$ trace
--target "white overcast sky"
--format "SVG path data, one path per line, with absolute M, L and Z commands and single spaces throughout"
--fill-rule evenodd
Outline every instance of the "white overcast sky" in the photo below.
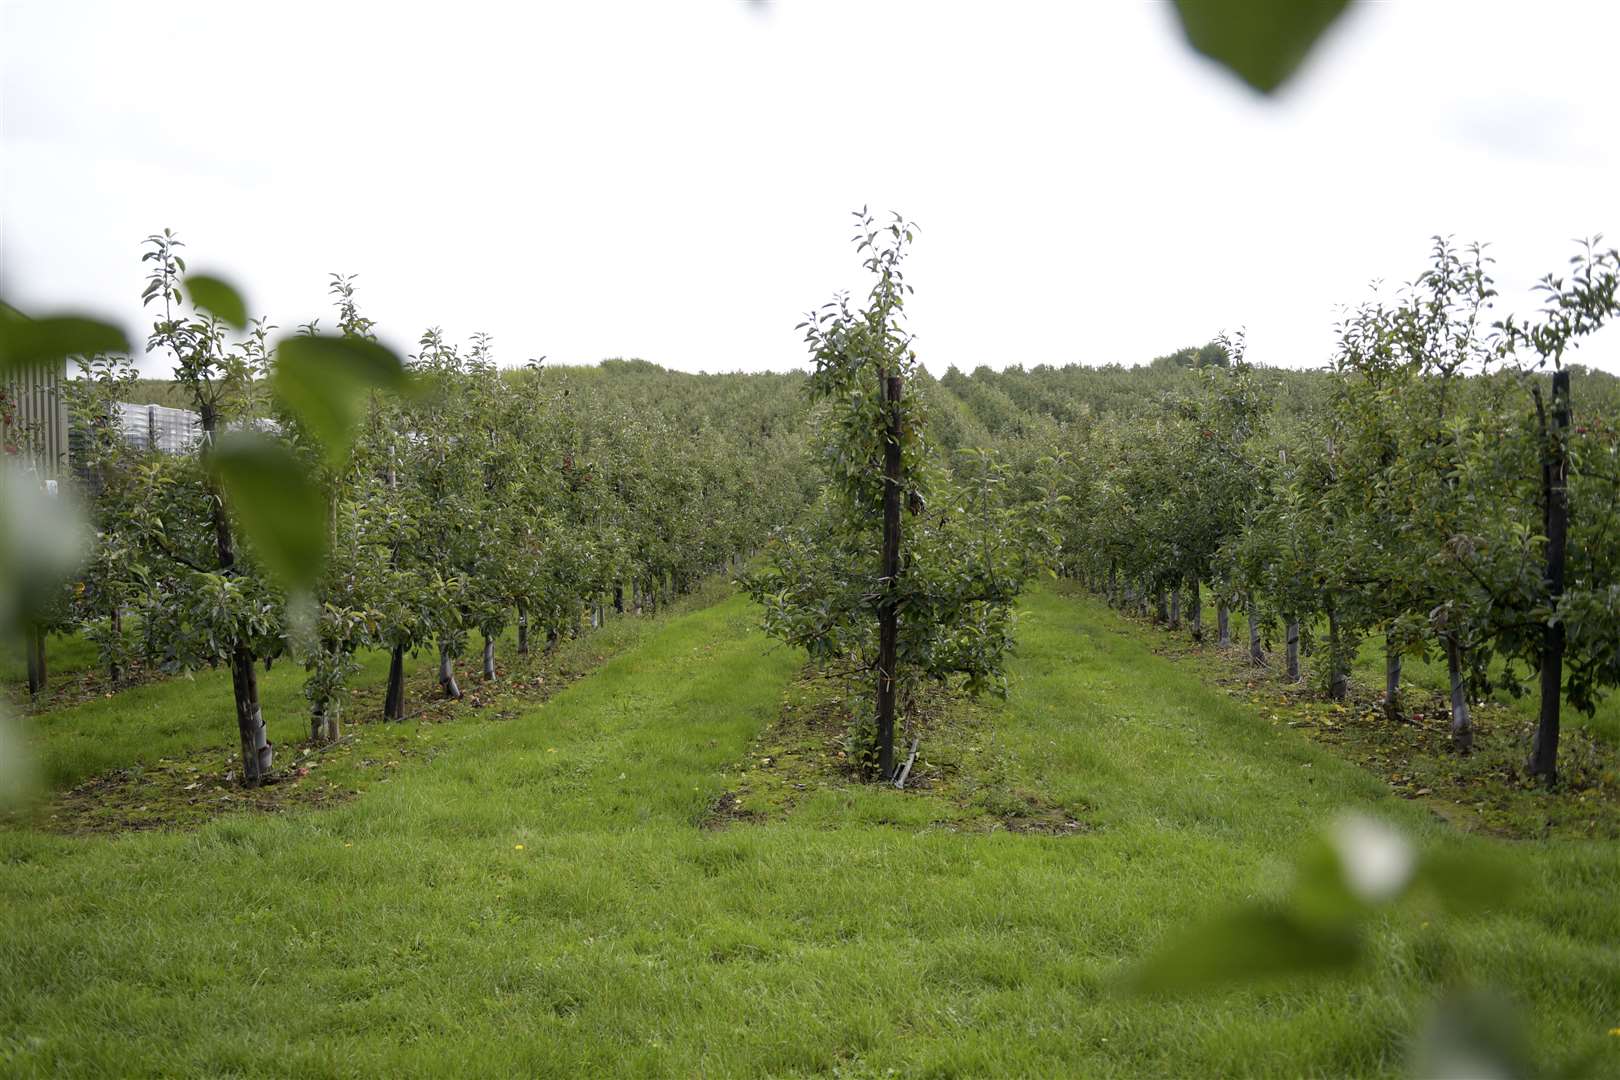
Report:
M 1422 268 L 1432 233 L 1492 241 L 1506 307 L 1525 311 L 1533 279 L 1564 264 L 1572 238 L 1602 231 L 1620 241 L 1620 125 L 1613 118 L 1619 4 L 1390 0 L 1358 4 L 1277 99 L 1262 99 L 1186 49 L 1167 2 L 998 3 L 691 0 L 638 3 L 91 2 L 1 0 L 0 293 L 29 311 L 76 307 L 109 314 L 142 335 L 140 239 L 167 226 L 186 240 L 193 267 L 222 271 L 283 328 L 328 313 L 327 272 L 358 272 L 363 307 L 402 348 L 431 324 L 458 338 L 487 329 L 507 364 L 543 353 L 562 363 L 632 355 L 684 370 L 783 369 L 806 363 L 794 324 L 839 288 L 864 288 L 848 225 L 851 208 L 899 209 L 922 226 L 912 265 L 912 328 L 928 368 L 1139 361 L 1244 325 L 1257 362 L 1314 367 L 1329 358 L 1336 307 L 1362 298 L 1370 280 L 1407 281 Z M 1606 338 L 1578 359 L 1620 372 L 1620 351 Z

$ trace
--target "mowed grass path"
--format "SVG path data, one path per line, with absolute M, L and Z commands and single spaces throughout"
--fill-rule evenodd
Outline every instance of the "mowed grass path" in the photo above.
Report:
M 1113 974 L 1165 935 L 1228 902 L 1281 888 L 1287 859 L 1307 835 L 1345 805 L 1383 812 L 1428 843 L 1488 843 L 1446 833 L 1373 779 L 1152 654 L 1142 636 L 1096 604 L 1040 591 L 1024 603 L 1010 702 L 999 708 L 998 734 L 1019 773 L 1083 814 L 1094 829 L 1079 837 L 957 834 L 914 821 L 912 795 L 872 790 L 847 794 L 842 820 L 825 797 L 787 821 L 707 832 L 696 825 L 802 661 L 763 639 L 743 598 L 670 619 L 630 650 L 520 719 L 479 728 L 450 752 L 337 810 L 225 818 L 195 833 L 73 839 L 0 830 L 0 1071 L 14 1074 L 619 1076 L 882 1075 L 1399 1075 L 1407 1037 L 1439 987 L 1464 977 L 1505 987 L 1522 1004 L 1543 1058 L 1553 1065 L 1601 1043 L 1620 1019 L 1620 859 L 1610 844 L 1516 846 L 1534 879 L 1518 913 L 1449 927 L 1397 916 L 1379 930 L 1377 960 L 1361 979 L 1305 989 L 1245 990 L 1196 1001 L 1137 1001 L 1111 991 Z

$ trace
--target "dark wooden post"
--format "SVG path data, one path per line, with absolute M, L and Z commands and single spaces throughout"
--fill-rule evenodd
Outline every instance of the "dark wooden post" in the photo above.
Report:
M 1546 518 L 1547 552 L 1546 585 L 1549 607 L 1556 608 L 1564 589 L 1569 511 L 1567 482 L 1568 476 L 1568 437 L 1571 415 L 1569 370 L 1559 370 L 1553 373 L 1552 429 L 1543 480 Z M 1565 628 L 1561 620 L 1554 620 L 1544 628 L 1540 672 L 1540 711 L 1528 771 L 1550 786 L 1556 782 L 1562 684 L 1562 664 L 1565 645 Z
M 902 383 L 900 375 L 888 375 L 884 383 L 884 398 L 887 416 L 887 429 L 884 452 L 884 477 L 882 559 L 883 595 L 879 610 L 880 635 L 878 665 L 877 710 L 877 750 L 880 775 L 885 779 L 893 777 L 895 766 L 894 737 L 896 706 L 897 647 L 898 627 L 897 591 L 900 568 L 900 530 L 902 467 L 899 415 Z

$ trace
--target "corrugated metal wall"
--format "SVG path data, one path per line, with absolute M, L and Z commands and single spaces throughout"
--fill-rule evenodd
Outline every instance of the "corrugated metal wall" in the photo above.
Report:
M 16 412 L 12 428 L 6 432 L 7 442 L 15 441 L 31 453 L 32 459 L 45 477 L 60 477 L 68 468 L 68 415 L 62 387 L 66 371 L 64 362 L 53 365 L 26 367 L 15 371 L 7 381 L 6 388 L 15 403 Z

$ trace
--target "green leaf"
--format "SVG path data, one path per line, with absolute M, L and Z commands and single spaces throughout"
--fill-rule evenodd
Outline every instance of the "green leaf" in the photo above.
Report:
M 220 437 L 208 455 L 208 466 L 222 487 L 229 506 L 267 568 L 291 587 L 307 586 L 317 578 L 326 554 L 325 506 L 321 490 L 290 450 L 282 442 L 254 433 L 232 432 Z
M 230 284 L 215 276 L 201 273 L 187 276 L 184 283 L 192 304 L 198 308 L 211 313 L 238 330 L 244 330 L 249 322 L 245 303 L 239 292 Z
M 1258 91 L 1269 94 L 1293 74 L 1318 39 L 1348 6 L 1348 0 L 1176 0 L 1175 5 L 1190 44 L 1199 52 L 1225 66 Z
M 1283 909 L 1251 907 L 1233 911 L 1171 941 L 1137 967 L 1127 980 L 1127 987 L 1141 994 L 1180 994 L 1204 992 L 1221 986 L 1289 976 L 1341 972 L 1355 966 L 1362 954 L 1361 935 L 1349 924 L 1320 925 L 1306 921 Z
M 130 344 L 123 330 L 117 326 L 82 316 L 62 315 L 31 319 L 0 301 L 0 374 L 28 366 L 54 362 L 70 356 L 130 352 Z
M 1454 851 L 1441 849 L 1427 854 L 1420 869 L 1419 879 L 1429 886 L 1448 909 L 1460 914 L 1473 914 L 1503 907 L 1511 903 L 1523 884 L 1522 876 L 1515 866 L 1496 852 L 1485 849 Z
M 336 465 L 346 457 L 363 411 L 365 395 L 371 390 L 407 391 L 412 383 L 399 356 L 375 342 L 357 338 L 316 335 L 301 335 L 284 339 L 277 347 L 272 382 L 274 393 L 302 420 L 321 443 L 328 461 Z

